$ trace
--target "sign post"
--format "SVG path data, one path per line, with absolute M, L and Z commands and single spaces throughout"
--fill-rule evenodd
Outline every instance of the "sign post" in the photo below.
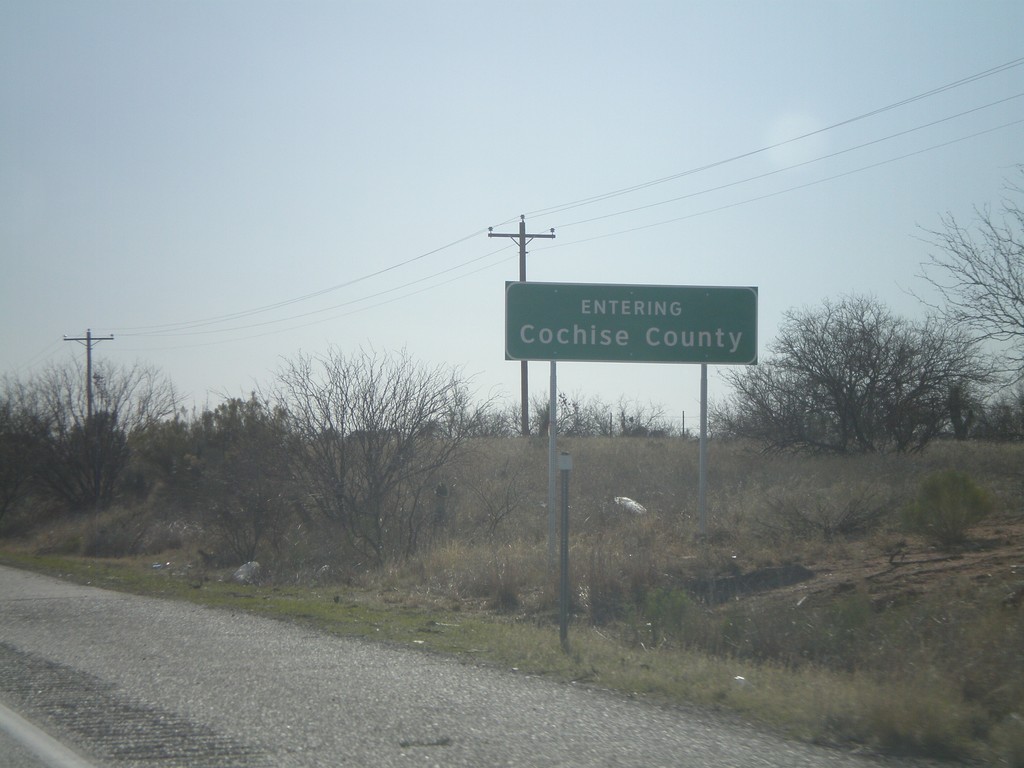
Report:
M 557 454 L 558 415 L 556 363 L 553 359 L 550 364 L 548 438 L 549 462 L 547 506 L 548 504 L 548 557 L 550 566 L 554 565 L 556 554 L 556 498 L 555 485 Z
M 549 481 L 549 554 L 553 548 L 553 478 L 556 408 L 556 361 L 687 363 L 701 365 L 701 401 L 699 475 L 699 537 L 706 536 L 707 422 L 707 364 L 753 365 L 757 363 L 757 287 L 681 286 L 507 282 L 506 287 L 505 357 L 510 360 L 551 360 Z M 563 650 L 568 651 L 568 479 L 572 457 L 562 452 L 559 463 L 562 476 L 562 499 L 560 611 L 560 631 Z
M 567 653 L 570 649 L 568 639 L 568 621 L 570 597 L 569 578 L 569 541 L 568 537 L 569 519 L 569 491 L 568 486 L 572 463 L 571 454 L 562 451 L 559 458 L 559 467 L 561 474 L 561 528 L 559 609 L 560 625 L 560 641 L 562 649 Z
M 698 492 L 698 537 L 702 539 L 707 535 L 707 509 L 706 505 L 707 465 L 707 365 L 701 363 L 700 384 L 699 461 L 698 471 L 699 475 Z

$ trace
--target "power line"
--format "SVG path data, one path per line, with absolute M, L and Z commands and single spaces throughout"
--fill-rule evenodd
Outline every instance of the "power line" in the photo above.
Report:
M 118 330 L 120 335 L 141 336 L 190 335 L 197 333 L 222 333 L 271 325 L 320 314 L 357 303 L 434 278 L 485 258 L 488 254 L 391 289 L 329 307 L 283 318 L 228 328 L 217 328 L 200 332 L 195 330 L 257 315 L 313 299 L 393 271 L 472 239 L 483 233 L 482 229 L 409 259 L 335 285 L 283 301 L 224 315 L 160 325 L 133 327 Z M 883 113 L 1022 65 L 1023 57 L 871 111 L 769 146 L 743 153 L 696 168 L 629 187 L 536 211 L 530 215 L 565 211 L 644 189 L 768 151 L 846 125 Z M 980 110 L 1024 95 L 1018 94 L 1004 99 L 879 139 L 784 168 L 681 196 L 613 213 L 560 225 L 566 227 L 631 213 L 735 186 L 872 145 Z M 802 185 L 698 213 L 564 244 L 559 247 L 675 222 L 761 200 L 808 186 Z M 853 173 L 912 156 L 919 151 L 849 172 Z M 983 131 L 970 136 L 923 150 L 928 151 L 989 132 Z M 847 172 L 811 183 L 815 184 L 843 177 Z M 514 220 L 509 218 L 499 226 Z
M 776 143 L 674 174 L 616 190 L 530 212 L 525 215 L 536 216 L 558 213 L 634 192 L 744 159 L 847 125 L 863 120 L 1015 68 L 1024 64 L 1024 56 L 856 116 L 848 118 L 819 129 Z M 409 259 L 335 285 L 293 298 L 233 313 L 194 320 L 149 326 L 127 327 L 118 331 L 123 335 L 133 335 L 137 332 L 183 329 L 217 324 L 263 313 L 308 300 L 351 286 L 398 269 L 479 236 L 483 230 L 478 230 L 449 243 Z M 516 219 L 512 218 L 497 225 L 502 226 Z
M 656 222 L 545 247 L 545 249 L 562 248 L 679 222 L 757 202 L 882 166 L 1020 124 L 1023 120 L 1018 120 L 854 169 L 849 171 L 716 207 Z M 431 274 L 376 293 L 360 297 L 328 307 L 282 318 L 238 326 L 208 330 L 169 330 L 150 333 L 120 334 L 141 337 L 171 337 L 205 335 L 242 331 L 283 323 L 328 312 L 357 304 L 432 280 L 441 275 L 451 273 L 508 249 L 498 249 Z M 296 326 L 217 342 L 183 345 L 172 349 L 188 348 L 255 338 L 293 330 L 351 315 L 407 298 L 451 283 L 498 265 L 492 264 L 436 284 L 371 305 Z M 803 166 L 845 151 L 795 164 L 775 171 L 717 187 L 710 188 L 675 199 L 588 220 L 593 221 L 697 196 Z M 573 222 L 560 226 L 568 227 L 585 222 Z M 861 146 L 867 146 L 885 140 L 881 139 Z
M 776 169 L 725 184 L 640 206 L 582 220 L 560 224 L 558 228 L 566 228 L 643 210 L 730 188 L 736 186 L 765 178 L 798 168 L 833 158 L 875 145 L 919 131 L 1023 97 L 1024 91 L 996 101 L 883 137 L 781 168 Z
M 266 337 L 292 331 L 349 316 L 407 299 L 465 278 L 502 265 L 505 261 L 501 261 L 479 267 L 465 274 L 388 299 L 317 320 L 283 328 L 223 340 L 185 344 L 171 347 L 161 347 L 162 350 L 177 350 L 213 346 Z M 354 300 L 345 304 L 358 303 L 423 282 L 424 278 L 407 283 L 394 289 L 389 289 L 370 296 Z M 473 260 L 478 261 L 509 249 L 504 248 L 499 251 L 495 251 Z M 465 265 L 459 265 L 443 272 L 449 272 Z M 284 318 L 282 322 L 296 318 Z M 141 351 L 138 349 L 126 351 Z
M 627 194 L 708 170 L 774 150 L 816 135 L 872 117 L 977 81 L 1022 65 L 1024 61 L 1024 56 L 964 78 L 870 111 L 797 136 L 789 139 L 667 176 L 571 202 L 529 212 L 525 215 L 538 216 L 556 213 Z
M 217 334 L 239 330 L 246 330 L 309 317 L 356 304 L 407 288 L 457 270 L 509 249 L 503 248 L 482 255 L 423 277 L 393 287 L 327 307 L 281 318 L 232 327 L 203 330 L 169 330 L 146 333 L 120 334 L 135 337 L 173 337 Z M 353 313 L 350 312 L 299 326 L 303 327 Z
M 863 172 L 949 146 L 1000 130 L 1018 125 L 1024 124 L 1024 118 L 908 153 L 820 179 L 786 188 L 754 197 L 674 218 L 569 242 L 559 245 L 547 246 L 545 250 L 583 243 L 657 227 L 706 215 L 771 198 Z
M 54 352 L 60 344 L 62 340 L 57 340 L 52 342 L 27 360 L 14 368 L 14 374 L 16 375 L 30 368 L 38 361 Z
M 293 298 L 247 310 L 191 321 L 184 321 L 159 325 L 131 327 L 119 329 L 119 333 L 126 336 L 145 335 L 144 331 L 157 332 L 163 329 L 171 331 L 216 324 L 251 316 L 312 299 L 365 281 L 408 265 L 481 235 L 485 231 L 481 229 L 435 249 L 406 260 L 335 285 Z

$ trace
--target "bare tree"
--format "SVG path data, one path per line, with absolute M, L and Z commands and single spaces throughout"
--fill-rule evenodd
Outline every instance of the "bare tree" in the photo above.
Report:
M 988 440 L 1020 441 L 1024 440 L 1024 380 L 1011 387 L 1004 389 L 989 401 L 979 408 L 974 429 L 974 435 Z
M 571 437 L 610 435 L 608 416 L 611 410 L 609 406 L 596 397 L 588 399 L 578 392 L 571 393 L 557 392 L 557 431 L 560 436 Z M 547 435 L 550 428 L 550 396 L 548 392 L 533 398 L 531 412 L 533 416 L 533 434 Z
M 723 376 L 733 387 L 732 399 L 715 410 L 716 430 L 758 438 L 774 448 L 798 448 L 834 452 L 910 451 L 921 448 L 950 423 L 951 396 L 986 380 L 986 370 L 978 355 L 976 342 L 957 330 L 937 322 L 914 323 L 894 315 L 873 298 L 847 297 L 838 302 L 825 301 L 819 310 L 789 311 L 771 348 L 774 355 L 759 366 L 727 371 Z
M 521 405 L 520 401 L 503 403 L 493 400 L 476 409 L 474 419 L 469 425 L 473 437 L 515 437 L 521 434 Z
M 671 426 L 667 420 L 665 410 L 663 406 L 651 403 L 645 404 L 635 400 L 629 400 L 623 396 L 619 399 L 616 410 L 619 424 L 620 435 L 628 437 L 665 437 L 671 430 Z
M 201 511 L 204 525 L 213 531 L 223 546 L 242 562 L 253 560 L 264 545 L 277 546 L 296 507 L 295 485 L 289 464 L 289 440 L 284 412 L 271 407 L 253 395 L 248 400 L 230 399 L 211 411 L 207 411 L 192 426 L 194 458 L 192 470 L 192 503 Z
M 722 401 L 711 404 L 709 420 L 715 435 L 750 438 L 776 450 L 801 449 L 828 451 L 834 449 L 828 437 L 829 416 L 827 406 L 808 396 L 801 375 L 770 359 L 745 369 L 725 371 L 725 378 L 732 388 L 731 396 Z
M 668 420 L 663 406 L 652 403 L 645 403 L 622 396 L 614 407 L 596 396 L 588 398 L 578 391 L 570 394 L 563 392 L 558 393 L 557 427 L 559 435 L 567 437 L 608 437 L 617 435 L 629 437 L 663 437 L 671 433 L 671 425 Z M 534 399 L 531 411 L 535 417 L 535 434 L 547 434 L 550 422 L 549 417 L 550 400 L 548 395 Z
M 942 218 L 942 229 L 928 232 L 939 251 L 922 264 L 919 275 L 938 292 L 942 302 L 929 304 L 949 323 L 968 329 L 980 339 L 1000 342 L 1006 345 L 1005 371 L 1018 381 L 1024 378 L 1024 209 L 1021 204 L 1022 186 L 1007 183 L 1005 196 L 997 213 L 993 213 L 988 207 L 976 210 L 976 220 L 972 227 L 962 226 L 951 213 Z M 1024 165 L 1019 169 L 1024 176 Z
M 33 410 L 45 427 L 44 458 L 40 467 L 42 479 L 54 494 L 75 508 L 84 509 L 112 499 L 117 480 L 127 465 L 129 456 L 128 438 L 174 412 L 178 399 L 170 381 L 155 369 L 141 364 L 126 368 L 101 362 L 93 366 L 94 407 L 91 417 L 88 412 L 85 374 L 79 363 L 49 368 L 27 386 L 32 390 Z
M 45 433 L 44 426 L 32 408 L 29 394 L 19 381 L 4 378 L 0 391 L 0 520 L 26 496 L 39 471 L 40 451 Z
M 463 446 L 479 416 L 470 406 L 467 382 L 457 370 L 421 366 L 405 353 L 385 355 L 362 351 L 348 358 L 336 350 L 321 358 L 300 356 L 286 363 L 277 378 L 275 398 L 288 414 L 291 430 L 301 441 L 295 467 L 307 487 L 310 501 L 324 517 L 338 524 L 352 547 L 373 565 L 413 553 L 434 521 L 437 491 L 444 483 L 444 471 Z

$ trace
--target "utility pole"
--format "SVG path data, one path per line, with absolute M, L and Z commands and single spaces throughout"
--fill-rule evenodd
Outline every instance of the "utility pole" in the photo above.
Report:
M 91 335 L 91 329 L 87 329 L 86 337 L 63 337 L 63 341 L 70 341 L 82 343 L 86 348 L 86 365 L 87 423 L 91 423 L 93 414 L 93 387 L 92 364 L 92 349 L 95 344 L 104 340 L 114 340 L 113 335 L 100 337 Z
M 555 236 L 553 227 L 548 233 L 540 234 L 530 234 L 526 233 L 525 215 L 521 215 L 518 233 L 494 233 L 492 227 L 488 227 L 488 237 L 505 237 L 514 239 L 518 241 L 520 258 L 519 265 L 519 282 L 526 282 L 526 247 L 528 242 L 535 238 L 544 238 L 553 239 Z M 528 364 L 527 360 L 521 360 L 521 432 L 523 436 L 529 436 L 530 432 L 529 421 Z

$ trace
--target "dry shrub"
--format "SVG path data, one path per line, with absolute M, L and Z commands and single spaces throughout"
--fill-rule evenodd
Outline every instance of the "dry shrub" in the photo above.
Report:
M 344 532 L 336 522 L 323 519 L 295 519 L 279 533 L 266 557 L 268 562 L 272 562 L 276 578 L 282 583 L 291 582 L 298 584 L 354 584 L 364 582 L 374 574 L 364 557 L 348 545 Z M 203 543 L 206 559 L 227 565 L 239 565 L 229 551 L 214 548 L 214 538 L 207 536 Z
M 88 557 L 120 557 L 140 553 L 140 547 L 145 535 L 145 523 L 135 511 L 121 508 L 116 508 L 105 511 L 83 521 L 81 536 L 81 554 Z
M 922 482 L 915 502 L 907 506 L 904 513 L 904 522 L 909 531 L 924 535 L 940 546 L 948 549 L 963 543 L 970 528 L 980 522 L 992 512 L 993 504 L 989 493 L 978 485 L 965 473 L 954 470 L 947 470 L 927 476 Z
M 647 620 L 644 626 L 649 630 L 652 646 L 671 638 L 678 638 L 687 646 L 697 645 L 693 629 L 708 624 L 701 615 L 701 608 L 686 590 L 662 587 L 648 592 L 643 607 L 643 618 Z
M 1007 717 L 993 728 L 991 738 L 993 757 L 1001 761 L 1000 764 L 1009 768 L 1024 768 L 1024 716 L 1015 713 Z
M 502 542 L 523 541 L 540 542 L 546 530 L 544 506 L 547 497 L 546 460 L 535 449 L 534 442 L 505 438 L 482 438 L 472 442 L 468 451 L 452 466 L 449 503 L 450 513 L 447 535 L 450 540 L 456 539 L 470 545 L 489 547 Z
M 963 580 L 917 603 L 889 611 L 905 634 L 917 640 L 913 645 L 893 631 L 884 634 L 889 644 L 885 659 L 874 662 L 876 667 L 886 666 L 894 670 L 909 664 L 917 668 L 941 670 L 965 700 L 982 706 L 997 719 L 1013 714 L 1024 700 L 1024 677 L 1021 673 L 1024 656 L 1024 617 L 1019 608 L 1003 605 L 1004 590 L 989 588 L 982 582 Z
M 895 680 L 879 681 L 865 681 L 845 704 L 842 713 L 832 713 L 829 725 L 838 738 L 856 743 L 863 743 L 890 753 L 925 756 L 949 760 L 961 759 L 970 754 L 972 745 L 984 727 L 984 714 L 978 707 L 967 704 L 951 691 L 945 680 L 931 676 L 918 675 Z
M 844 538 L 866 534 L 874 529 L 890 507 L 873 481 L 841 481 L 824 484 L 795 476 L 789 483 L 769 490 L 764 499 L 765 510 L 758 520 L 758 524 L 767 533 L 784 540 L 818 538 L 830 542 Z
M 187 526 L 179 522 L 154 520 L 131 508 L 115 507 L 88 517 L 78 517 L 54 526 L 37 536 L 39 553 L 74 554 L 90 557 L 114 558 L 136 555 L 157 554 L 168 551 L 181 549 L 184 545 Z
M 692 543 L 679 536 L 677 522 L 659 515 L 649 513 L 639 515 L 616 511 L 593 516 L 588 524 L 576 537 L 570 555 L 579 609 L 585 613 L 592 624 L 600 626 L 621 620 L 633 622 L 642 609 L 649 593 L 664 586 L 692 555 Z
M 590 549 L 585 565 L 576 567 L 577 583 L 578 607 L 587 613 L 591 623 L 596 626 L 602 626 L 624 618 L 628 615 L 635 604 L 629 592 L 626 572 L 630 556 L 620 551 L 610 550 L 603 547 L 595 547 Z M 576 555 L 583 554 L 577 551 Z
M 509 545 L 490 548 L 476 547 L 468 548 L 457 542 L 450 542 L 424 556 L 421 561 L 425 580 L 436 589 L 448 597 L 469 600 L 483 600 L 487 608 L 500 612 L 510 612 L 519 608 L 526 593 L 532 591 L 543 582 L 544 574 L 551 570 L 535 548 Z

